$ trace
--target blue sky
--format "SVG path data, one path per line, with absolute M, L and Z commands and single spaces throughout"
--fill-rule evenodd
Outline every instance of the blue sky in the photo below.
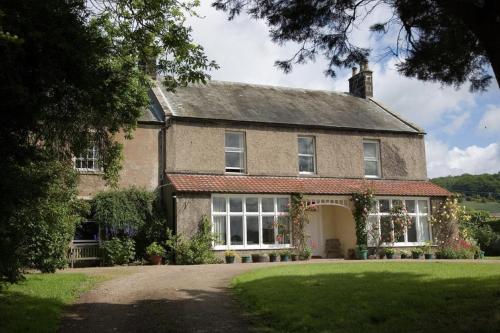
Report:
M 427 133 L 426 141 L 427 164 L 429 177 L 461 174 L 466 172 L 474 174 L 500 172 L 500 90 L 495 80 L 487 92 L 471 94 L 466 85 L 457 89 L 450 87 L 444 87 L 436 83 L 426 83 L 400 76 L 395 69 L 396 58 L 380 57 L 385 48 L 395 41 L 391 33 L 383 37 L 374 35 L 368 29 L 371 24 L 382 20 L 390 15 L 388 8 L 381 7 L 358 25 L 352 32 L 351 38 L 359 45 L 373 49 L 369 67 L 374 71 L 374 98 L 411 121 L 424 128 Z M 323 73 L 326 68 L 326 61 L 320 57 L 313 63 L 295 66 L 291 74 L 285 74 L 274 66 L 274 60 L 289 58 L 297 49 L 297 45 L 287 44 L 280 46 L 271 42 L 268 36 L 268 28 L 263 21 L 254 21 L 244 14 L 229 22 L 226 15 L 211 8 L 210 1 L 203 0 L 198 12 L 201 18 L 191 18 L 187 21 L 193 28 L 193 38 L 204 47 L 209 58 L 215 60 L 222 68 L 212 73 L 212 79 L 324 90 L 348 91 L 347 81 L 350 75 L 350 70 L 338 70 L 336 79 L 326 78 Z

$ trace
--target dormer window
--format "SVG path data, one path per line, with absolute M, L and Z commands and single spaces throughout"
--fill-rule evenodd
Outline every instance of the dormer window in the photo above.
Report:
M 93 146 L 85 151 L 86 152 L 74 158 L 75 164 L 75 170 L 86 172 L 84 171 L 101 171 L 101 168 L 99 164 L 99 154 L 97 146 Z
M 242 132 L 225 132 L 225 173 L 245 173 L 245 134 Z
M 310 136 L 298 136 L 298 148 L 299 170 L 299 174 L 315 174 L 315 142 L 314 137 Z
M 364 162 L 364 174 L 366 178 L 380 178 L 380 155 L 379 142 L 374 140 L 363 140 Z

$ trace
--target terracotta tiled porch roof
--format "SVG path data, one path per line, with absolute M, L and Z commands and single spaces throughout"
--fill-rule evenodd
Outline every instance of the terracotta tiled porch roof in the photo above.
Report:
M 351 194 L 369 187 L 373 189 L 376 195 L 428 196 L 449 196 L 450 192 L 443 188 L 428 181 L 388 180 L 376 180 L 329 178 L 306 178 L 284 177 L 244 176 L 209 175 L 185 174 L 168 174 L 167 178 L 177 192 L 198 192 L 221 193 L 279 193 L 330 194 Z

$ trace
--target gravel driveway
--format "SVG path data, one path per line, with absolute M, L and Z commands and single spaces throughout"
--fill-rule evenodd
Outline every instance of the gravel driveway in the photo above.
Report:
M 231 278 L 245 271 L 270 264 L 248 264 L 183 266 L 156 266 L 122 267 L 118 277 L 100 284 L 97 288 L 83 295 L 78 302 L 69 308 L 62 321 L 60 332 L 151 332 L 247 332 L 249 327 L 238 306 L 232 299 L 228 289 Z M 91 274 L 106 274 L 105 270 L 118 268 L 86 268 L 70 270 L 74 272 L 85 272 Z

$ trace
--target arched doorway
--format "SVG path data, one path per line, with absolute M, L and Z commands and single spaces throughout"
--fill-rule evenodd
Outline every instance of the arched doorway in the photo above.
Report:
M 319 256 L 323 258 L 332 257 L 346 257 L 348 249 L 354 248 L 356 243 L 355 225 L 350 206 L 350 201 L 347 199 L 334 199 L 312 198 L 307 201 L 314 207 L 309 213 L 309 223 L 306 228 L 306 232 L 309 237 L 309 245 L 312 247 L 314 256 Z

